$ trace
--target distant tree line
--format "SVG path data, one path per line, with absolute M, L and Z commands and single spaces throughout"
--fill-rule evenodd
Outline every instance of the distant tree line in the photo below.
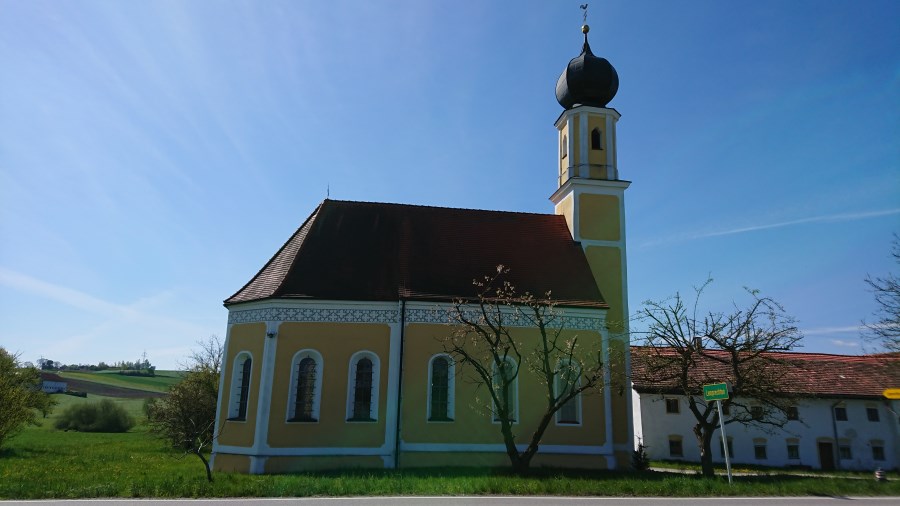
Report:
M 42 357 L 37 360 L 36 368 L 45 371 L 90 371 L 94 372 L 110 370 L 118 370 L 120 374 L 126 375 L 145 376 L 155 376 L 156 367 L 146 358 L 146 352 L 142 357 L 135 361 L 119 361 L 111 364 L 101 361 L 96 364 L 67 364 Z M 32 365 L 27 362 L 26 365 Z

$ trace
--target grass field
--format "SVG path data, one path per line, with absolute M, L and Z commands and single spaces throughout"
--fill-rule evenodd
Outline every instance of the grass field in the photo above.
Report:
M 159 393 L 165 393 L 175 384 L 181 380 L 182 373 L 175 371 L 158 371 L 154 377 L 132 376 L 120 375 L 115 372 L 62 372 L 58 374 L 64 378 L 85 381 L 118 387 L 135 389 Z
M 738 476 L 731 487 L 723 477 L 708 480 L 692 474 L 657 472 L 642 473 L 541 470 L 528 477 L 509 476 L 502 470 L 466 468 L 460 469 L 381 470 L 258 476 L 234 474 L 215 474 L 215 482 L 207 483 L 201 462 L 195 456 L 184 457 L 148 432 L 142 411 L 143 398 L 111 398 L 139 420 L 139 425 L 126 434 L 62 432 L 53 429 L 53 422 L 65 407 L 79 403 L 96 402 L 107 397 L 92 394 L 85 398 L 54 394 L 59 404 L 54 411 L 40 426 L 28 428 L 10 440 L 0 454 L 0 499 L 100 498 L 105 497 L 277 497 L 380 495 L 488 495 L 657 496 L 683 497 L 694 496 L 845 496 L 900 495 L 900 478 L 894 474 L 886 484 L 856 477 L 826 478 L 786 475 Z
M 835 496 L 900 495 L 900 480 L 877 484 L 874 480 L 817 478 L 791 476 L 737 477 L 733 487 L 723 478 L 706 480 L 694 475 L 652 472 L 648 473 L 540 471 L 529 477 L 508 476 L 501 471 L 485 469 L 431 469 L 395 471 L 351 471 L 289 475 L 255 476 L 217 473 L 215 483 L 206 482 L 202 464 L 194 457 L 184 457 L 168 448 L 142 425 L 125 434 L 93 434 L 52 430 L 53 414 L 39 427 L 30 427 L 10 441 L 7 448 L 0 452 L 0 499 L 21 499 L 123 497 L 283 497 L 373 495 L 476 495 L 493 494 L 516 495 L 637 496 L 761 496 L 830 495 Z M 138 417 L 142 401 L 135 399 L 119 400 Z M 98 400 L 58 396 L 66 404 Z

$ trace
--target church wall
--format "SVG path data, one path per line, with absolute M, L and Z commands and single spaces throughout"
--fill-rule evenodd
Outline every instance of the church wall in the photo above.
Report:
M 563 124 L 559 131 L 559 142 L 560 144 L 558 157 L 559 159 L 559 164 L 560 184 L 569 178 L 568 172 L 568 168 L 570 165 L 570 160 L 568 156 L 563 157 L 563 149 L 570 151 L 568 146 L 563 147 L 564 139 L 566 143 L 568 143 L 569 135 L 568 124 Z
M 572 148 L 569 154 L 572 157 L 569 164 L 570 167 L 575 167 L 575 171 L 583 163 L 585 163 L 581 156 L 581 150 L 582 142 L 579 122 L 574 121 L 570 123 L 572 133 L 570 137 L 570 141 Z
M 582 238 L 592 240 L 620 241 L 620 203 L 618 197 L 612 195 L 582 194 L 579 200 L 579 213 L 582 218 L 579 224 L 579 233 Z
M 459 444 L 503 444 L 499 423 L 492 422 L 491 401 L 485 386 L 479 388 L 470 380 L 475 372 L 455 364 L 455 416 L 452 422 L 427 421 L 429 384 L 428 365 L 434 355 L 443 351 L 443 344 L 439 341 L 451 331 L 450 326 L 435 324 L 411 324 L 406 327 L 403 363 L 403 385 L 401 439 L 404 444 L 448 445 Z M 547 429 L 543 439 L 544 445 L 576 445 L 599 446 L 606 444 L 606 414 L 603 394 L 595 393 L 581 396 L 581 425 L 557 425 L 555 419 Z M 520 422 L 513 427 L 519 443 L 526 445 L 546 408 L 545 387 L 524 364 L 519 373 L 519 404 Z M 578 336 L 585 353 L 595 357 L 601 350 L 602 337 L 599 332 L 583 330 L 566 330 L 563 335 L 564 340 Z M 512 331 L 520 342 L 523 355 L 528 355 L 540 340 L 539 330 L 531 328 L 517 328 Z M 450 450 L 449 446 L 441 446 L 434 449 Z
M 402 452 L 400 458 L 401 465 L 405 468 L 426 467 L 488 467 L 501 468 L 510 466 L 509 456 L 502 452 L 448 452 L 436 453 L 414 452 Z M 546 467 L 586 469 L 609 469 L 609 463 L 604 455 L 575 455 L 543 454 L 539 453 L 532 458 L 531 467 Z
M 574 220 L 574 197 L 568 196 L 555 206 L 555 214 L 564 216 L 568 227 L 570 231 L 574 229 L 575 225 Z
M 268 446 L 274 447 L 379 447 L 384 444 L 387 413 L 387 383 L 389 366 L 390 327 L 386 324 L 285 322 L 279 326 L 268 434 Z M 292 362 L 296 353 L 305 349 L 313 349 L 322 356 L 322 385 L 319 418 L 317 422 L 287 422 L 291 384 Z M 365 350 L 375 353 L 379 357 L 378 405 L 377 422 L 347 422 L 348 383 L 350 376 L 350 361 L 353 354 Z
M 292 473 L 322 470 L 347 469 L 383 469 L 385 465 L 383 458 L 376 456 L 287 456 L 283 457 L 270 457 L 265 461 L 264 473 Z
M 234 324 L 229 331 L 227 347 L 222 365 L 222 374 L 225 379 L 223 383 L 220 398 L 218 419 L 221 427 L 218 444 L 245 447 L 253 446 L 257 414 L 258 390 L 260 382 L 263 359 L 263 351 L 266 328 L 264 323 Z M 245 421 L 232 421 L 226 420 L 231 396 L 231 379 L 234 373 L 235 358 L 242 352 L 249 352 L 252 358 L 251 376 L 246 419 Z

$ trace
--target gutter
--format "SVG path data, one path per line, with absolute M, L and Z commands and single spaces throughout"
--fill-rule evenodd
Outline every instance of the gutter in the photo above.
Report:
M 394 461 L 395 465 L 395 469 L 400 469 L 400 446 L 402 403 L 402 391 L 403 359 L 403 355 L 405 336 L 405 312 L 406 300 L 401 298 L 400 305 L 400 338 L 399 359 L 398 368 L 399 368 L 398 377 L 397 408 L 396 421 L 395 446 L 394 451 L 395 457 Z

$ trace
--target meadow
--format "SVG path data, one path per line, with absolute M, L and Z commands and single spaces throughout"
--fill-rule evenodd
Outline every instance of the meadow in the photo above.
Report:
M 154 377 L 120 375 L 117 371 L 91 372 L 72 372 L 66 371 L 58 374 L 68 380 L 75 380 L 116 387 L 133 389 L 157 393 L 164 393 L 181 380 L 182 373 L 175 371 L 157 371 Z
M 256 476 L 216 473 L 214 483 L 208 483 L 201 463 L 195 456 L 182 456 L 148 432 L 142 411 L 143 398 L 111 398 L 128 410 L 140 423 L 128 433 L 112 434 L 64 432 L 53 429 L 53 421 L 66 406 L 76 403 L 99 401 L 103 396 L 89 395 L 87 399 L 55 394 L 60 404 L 39 426 L 28 428 L 12 439 L 0 453 L 0 499 L 98 498 L 103 497 L 191 497 L 281 497 L 391 495 L 486 495 L 659 496 L 683 497 L 696 496 L 847 496 L 900 495 L 900 481 L 894 473 L 891 481 L 884 483 L 850 477 L 830 478 L 784 475 L 738 476 L 731 487 L 723 477 L 707 480 L 696 475 L 671 472 L 590 472 L 567 470 L 537 470 L 529 476 L 511 476 L 503 470 L 476 468 L 321 472 L 303 474 Z

